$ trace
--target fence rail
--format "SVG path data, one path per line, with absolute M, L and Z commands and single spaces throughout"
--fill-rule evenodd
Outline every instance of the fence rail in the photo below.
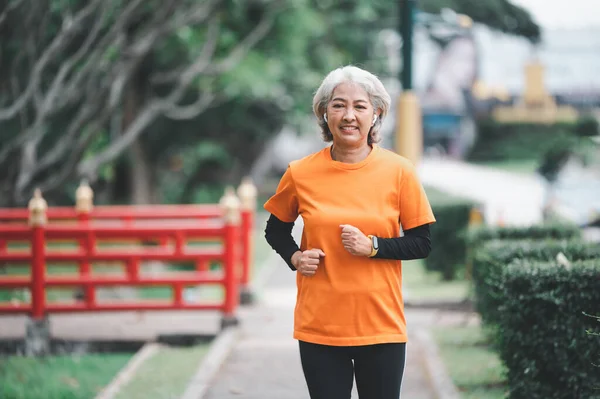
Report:
M 234 320 L 240 292 L 249 289 L 252 258 L 252 238 L 256 190 L 247 179 L 238 189 L 242 202 L 229 187 L 219 205 L 93 206 L 91 189 L 83 183 L 77 191 L 77 203 L 75 208 L 60 207 L 48 208 L 38 189 L 30 202 L 28 209 L 0 209 L 0 238 L 0 264 L 30 265 L 28 275 L 0 276 L 0 290 L 29 289 L 31 300 L 27 302 L 0 302 L 0 314 L 26 313 L 34 320 L 44 320 L 48 314 L 57 313 L 138 310 L 220 310 L 226 320 Z M 171 299 L 157 300 L 98 301 L 97 289 L 115 286 L 139 287 L 164 286 L 172 288 Z M 154 275 L 141 274 L 142 261 L 180 262 L 193 263 L 193 271 L 164 272 Z M 222 287 L 223 299 L 210 299 L 199 302 L 186 301 L 183 294 L 187 286 L 217 285 Z M 47 291 L 51 288 L 81 288 L 83 295 L 78 300 L 66 302 L 47 301 Z M 49 264 L 57 265 L 77 263 L 77 273 L 57 275 L 48 274 Z M 123 273 L 95 273 L 94 266 L 99 262 L 120 263 Z M 101 248 L 102 242 L 128 242 L 129 246 Z M 209 270 L 208 262 L 218 262 L 222 266 L 217 270 Z M 55 243 L 74 242 L 72 249 Z M 24 249 L 12 244 L 29 243 Z M 193 241 L 201 241 L 203 246 L 193 246 Z M 139 245 L 131 245 L 132 240 Z

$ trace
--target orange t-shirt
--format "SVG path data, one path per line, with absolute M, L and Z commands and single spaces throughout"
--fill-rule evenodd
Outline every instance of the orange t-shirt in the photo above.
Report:
M 329 147 L 290 164 L 279 184 L 276 194 L 265 203 L 264 208 L 284 222 L 293 222 L 301 215 L 304 225 L 300 249 L 304 250 L 318 248 L 325 253 L 314 276 L 308 277 L 297 274 L 297 299 L 294 318 L 294 338 L 311 343 L 340 346 L 366 345 L 407 341 L 406 325 L 401 287 L 402 283 L 401 262 L 397 260 L 376 259 L 352 255 L 343 248 L 340 224 L 350 224 L 360 229 L 365 234 L 386 238 L 399 237 L 401 228 L 408 229 L 436 221 L 425 193 L 410 162 L 397 154 L 375 145 L 366 159 L 353 165 L 332 160 Z

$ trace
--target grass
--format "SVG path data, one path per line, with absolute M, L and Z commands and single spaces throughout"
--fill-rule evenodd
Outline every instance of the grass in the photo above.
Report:
M 403 261 L 403 290 L 408 300 L 429 301 L 444 301 L 457 302 L 468 298 L 470 290 L 469 282 L 463 279 L 458 278 L 452 281 L 444 281 L 439 273 L 428 272 L 425 268 L 423 260 Z
M 515 160 L 499 161 L 477 162 L 478 166 L 479 165 L 490 167 L 503 170 L 509 172 L 517 173 L 522 174 L 534 174 L 539 166 L 539 160 L 530 159 L 528 160 Z
M 163 347 L 155 354 L 143 363 L 134 376 L 117 394 L 116 399 L 154 399 L 177 398 L 182 395 L 190 379 L 195 372 L 201 360 L 208 350 L 208 342 L 190 347 Z
M 486 338 L 479 326 L 457 327 L 451 327 L 435 328 L 432 332 L 439 349 L 441 357 L 451 378 L 461 394 L 461 399 L 505 399 L 506 385 L 504 374 L 505 370 L 496 353 L 492 351 Z
M 131 354 L 88 354 L 80 356 L 53 356 L 39 359 L 14 356 L 0 358 L 0 398 L 7 399 L 89 399 L 95 397 L 98 392 L 111 381 L 114 376 L 127 362 L 130 358 Z
M 79 356 L 52 356 L 44 358 L 27 358 L 15 356 L 0 358 L 0 399 L 92 399 L 103 387 L 109 383 L 130 358 L 133 354 L 87 354 Z M 123 399 L 179 397 L 186 386 L 208 348 L 209 343 L 205 343 L 187 348 L 173 348 L 165 347 L 143 364 L 130 383 L 125 386 L 117 397 Z M 269 255 L 271 250 L 263 237 L 264 215 L 258 214 L 254 233 L 253 274 L 257 272 Z M 172 288 L 162 286 L 140 289 L 140 299 L 166 299 L 172 297 Z M 202 288 L 200 297 L 194 299 L 217 299 L 222 297 L 222 288 L 215 286 L 208 286 Z M 48 265 L 48 273 L 53 274 L 73 274 L 78 272 L 77 265 Z M 10 275 L 25 275 L 29 273 L 29 265 L 5 265 L 3 272 Z M 0 301 L 9 300 L 16 297 L 23 301 L 23 291 L 0 290 Z M 101 267 L 93 273 L 120 272 L 122 267 Z M 49 295 L 49 300 L 61 300 L 61 293 L 56 292 L 57 296 Z M 63 292 L 62 297 L 72 297 L 71 294 Z M 173 269 L 183 269 L 178 265 L 173 265 Z M 186 266 L 185 270 L 194 269 Z

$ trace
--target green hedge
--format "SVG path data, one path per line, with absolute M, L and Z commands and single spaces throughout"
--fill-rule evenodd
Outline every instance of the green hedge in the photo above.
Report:
M 555 239 L 559 240 L 566 239 L 577 239 L 582 237 L 581 229 L 577 225 L 569 223 L 548 223 L 543 224 L 521 227 L 490 226 L 484 225 L 477 226 L 469 229 L 467 237 L 468 244 L 471 249 L 475 250 L 487 241 L 494 240 L 526 240 Z
M 503 303 L 504 299 L 502 295 L 503 279 L 506 268 L 513 261 L 517 259 L 526 259 L 534 261 L 554 261 L 559 253 L 563 253 L 569 261 L 573 261 L 600 258 L 600 245 L 578 240 L 494 240 L 486 242 L 474 255 L 473 279 L 475 295 L 475 307 L 481 316 L 483 323 L 489 326 L 497 325 L 499 314 L 499 309 Z
M 577 137 L 579 130 L 591 129 L 578 123 L 560 123 L 552 125 L 540 124 L 512 123 L 499 123 L 492 120 L 484 120 L 478 124 L 478 135 L 473 147 L 467 157 L 471 161 L 539 160 L 553 148 L 563 145 L 570 145 L 573 139 Z
M 446 194 L 426 186 L 426 191 L 437 222 L 430 227 L 432 247 L 431 253 L 425 260 L 425 266 L 428 271 L 440 272 L 443 280 L 453 280 L 460 269 L 464 268 L 467 250 L 466 235 L 469 224 L 470 212 L 477 204 L 470 200 Z
M 542 263 L 525 260 L 516 261 L 507 268 L 502 293 L 504 304 L 501 308 L 499 323 L 500 331 L 498 346 L 500 358 L 506 364 L 510 399 L 600 399 L 600 371 L 597 366 L 600 355 L 600 340 L 585 331 L 598 330 L 598 322 L 585 314 L 600 314 L 600 259 L 575 262 L 568 269 L 554 262 Z

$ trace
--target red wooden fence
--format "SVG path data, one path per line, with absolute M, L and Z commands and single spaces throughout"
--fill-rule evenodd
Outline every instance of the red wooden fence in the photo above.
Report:
M 252 261 L 252 238 L 254 218 L 255 190 L 250 181 L 245 181 L 238 190 L 243 203 L 240 215 L 240 202 L 230 188 L 219 205 L 135 206 L 112 206 L 92 207 L 89 187 L 85 185 L 78 188 L 76 208 L 48 208 L 39 191 L 30 202 L 29 209 L 0 209 L 0 247 L 0 263 L 32 265 L 28 276 L 0 276 L 0 289 L 30 289 L 31 303 L 0 303 L 0 313 L 27 313 L 34 319 L 44 319 L 49 313 L 136 310 L 160 310 L 213 309 L 222 311 L 224 319 L 233 319 L 240 290 L 248 292 Z M 96 300 L 96 287 L 127 286 L 140 287 L 157 285 L 172 287 L 173 297 L 169 300 L 110 302 Z M 184 300 L 184 287 L 203 284 L 221 284 L 224 292 L 223 300 L 218 302 L 189 303 Z M 194 262 L 196 271 L 147 276 L 140 273 L 140 262 L 151 260 L 170 262 Z M 55 287 L 83 287 L 83 300 L 71 303 L 49 303 L 46 299 L 46 289 Z M 160 245 L 99 249 L 98 242 L 108 240 L 158 240 Z M 125 274 L 93 274 L 91 265 L 95 262 L 123 262 Z M 47 275 L 46 264 L 62 263 L 78 263 L 79 273 L 72 275 Z M 80 243 L 75 249 L 51 249 L 48 243 L 65 240 Z M 195 248 L 189 245 L 190 240 L 217 240 L 217 245 Z M 31 243 L 28 249 L 8 249 L 10 241 Z M 221 270 L 211 271 L 205 266 L 211 261 L 219 261 L 222 265 Z

